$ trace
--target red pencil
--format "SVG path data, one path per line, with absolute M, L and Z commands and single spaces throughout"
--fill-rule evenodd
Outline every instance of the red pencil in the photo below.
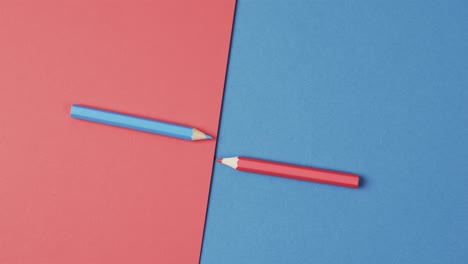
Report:
M 301 180 L 311 181 L 321 183 L 337 185 L 346 187 L 357 188 L 359 184 L 359 176 L 355 174 L 349 173 L 339 172 L 296 165 L 275 162 L 243 157 L 231 157 L 229 158 L 220 158 L 216 160 L 221 163 L 237 170 L 262 174 L 266 174 Z

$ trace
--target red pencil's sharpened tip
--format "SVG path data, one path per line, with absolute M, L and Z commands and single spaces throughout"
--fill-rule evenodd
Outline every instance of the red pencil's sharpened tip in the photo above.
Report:
M 217 162 L 222 163 L 222 158 L 217 158 L 216 160 Z

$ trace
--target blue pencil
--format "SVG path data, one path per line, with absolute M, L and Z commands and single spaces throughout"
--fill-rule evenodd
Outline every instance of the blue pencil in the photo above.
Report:
M 188 140 L 195 140 L 212 139 L 212 137 L 195 128 L 166 122 L 124 114 L 88 107 L 74 104 L 71 108 L 71 117 L 84 120 L 110 125 L 157 134 Z

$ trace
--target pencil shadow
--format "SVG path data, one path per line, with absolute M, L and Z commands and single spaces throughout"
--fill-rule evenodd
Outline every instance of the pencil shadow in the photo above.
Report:
M 174 122 L 174 120 L 169 120 L 164 118 L 164 117 L 151 116 L 147 115 L 149 114 L 132 112 L 127 110 L 121 109 L 117 107 L 113 108 L 102 106 L 91 105 L 84 103 L 76 103 L 72 105 L 77 105 L 85 107 L 93 108 L 98 109 L 102 111 L 104 111 L 121 114 L 122 115 L 126 115 L 134 117 L 141 119 L 152 121 L 156 120 L 159 121 L 176 124 L 181 125 L 191 126 L 191 124 L 186 124 L 178 122 Z
M 369 183 L 368 178 L 369 177 L 360 175 L 359 184 L 358 188 L 369 188 Z
M 369 176 L 364 174 L 359 174 L 358 172 L 359 178 L 359 184 L 358 189 L 367 189 L 372 188 L 372 184 L 374 183 L 370 178 Z
M 319 166 L 308 164 L 293 163 L 290 161 L 280 161 L 282 162 L 289 163 L 300 166 L 316 168 L 332 171 L 346 173 L 350 173 L 357 174 L 359 177 L 359 183 L 357 188 L 360 189 L 364 189 L 369 188 L 369 177 L 368 177 L 365 175 L 355 172 L 348 171 L 338 170 L 335 168 L 331 168 L 327 167 Z M 265 158 L 262 158 L 253 156 L 249 156 L 250 158 L 263 159 Z
M 369 177 L 360 173 L 353 172 L 349 171 L 338 170 L 335 168 L 331 168 L 327 167 L 317 166 L 309 164 L 292 163 L 292 161 L 280 161 L 288 164 L 292 164 L 300 166 L 315 168 L 332 171 L 334 172 L 347 173 L 351 173 L 359 176 L 359 183 L 357 189 L 365 189 L 369 188 Z M 266 158 L 262 158 L 254 156 L 249 156 L 247 157 L 261 160 L 265 160 L 265 159 Z M 268 162 L 270 159 L 266 159 Z

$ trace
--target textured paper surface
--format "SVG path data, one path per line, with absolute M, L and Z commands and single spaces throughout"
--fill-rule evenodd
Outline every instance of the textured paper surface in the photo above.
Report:
M 290 264 L 321 264 L 468 263 L 468 1 L 365 1 L 256 0 L 238 2 L 216 157 L 229 157 L 240 155 L 357 173 L 365 180 L 359 190 L 241 172 L 217 163 L 214 170 L 201 264 L 255 264 L 259 263 Z
M 235 0 L 173 1 L 49 1 L 1 1 L 0 7 L 0 263 L 198 263 L 215 147 L 215 141 L 191 142 L 72 119 L 69 114 L 71 104 L 79 103 L 193 126 L 213 136 L 217 133 Z

